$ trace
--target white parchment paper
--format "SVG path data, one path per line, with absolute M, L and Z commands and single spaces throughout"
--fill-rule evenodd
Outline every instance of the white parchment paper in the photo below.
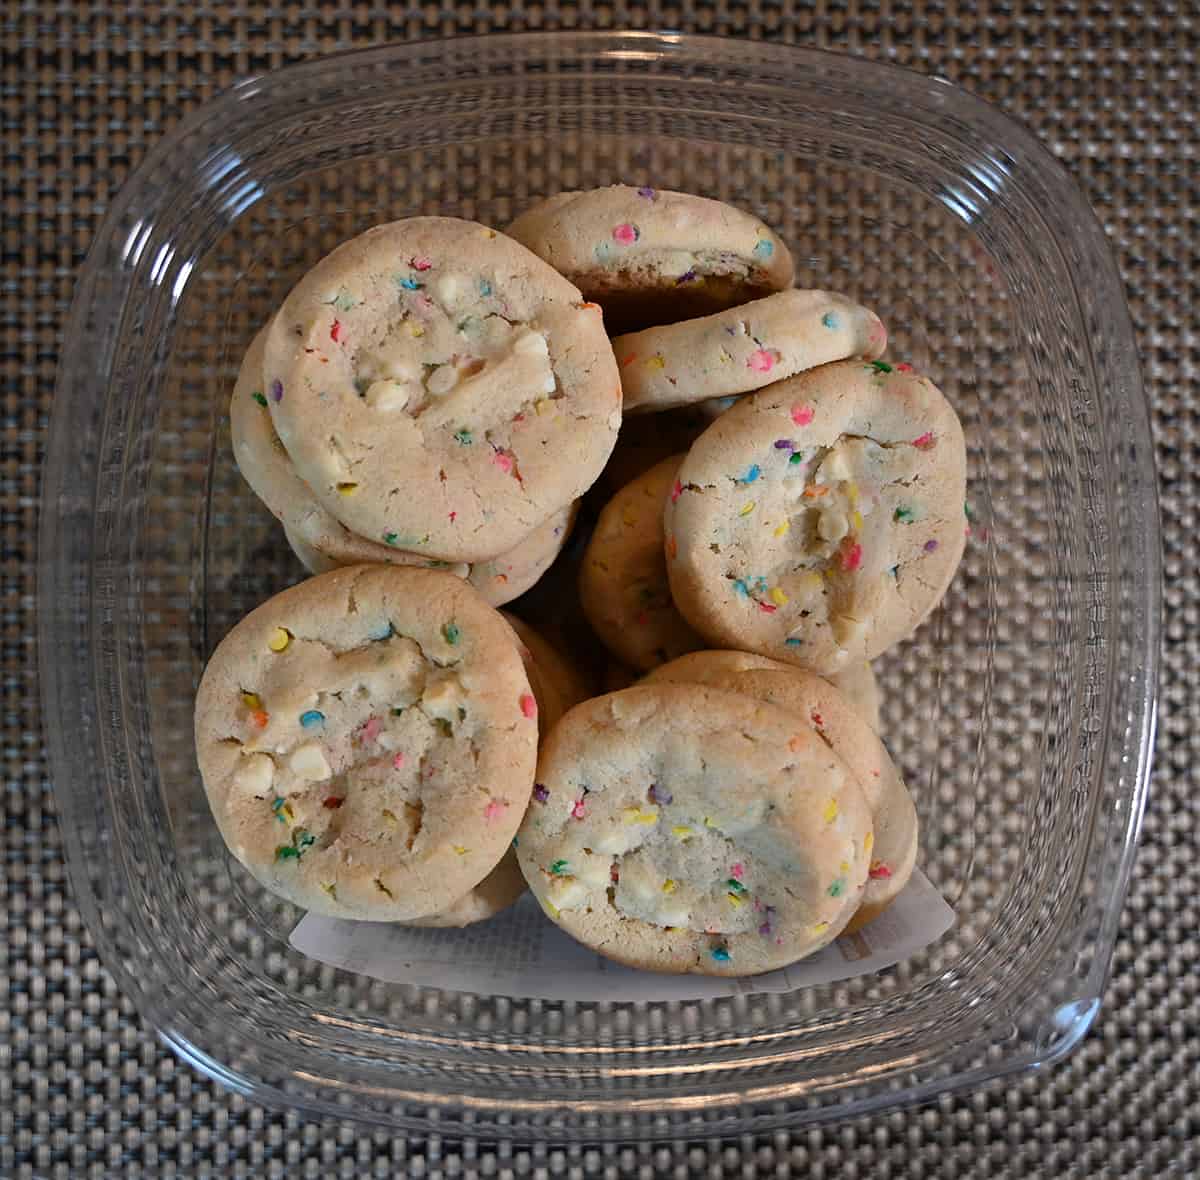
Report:
M 296 950 L 324 963 L 385 981 L 521 998 L 586 1001 L 685 1000 L 755 993 L 777 993 L 872 973 L 895 964 L 940 937 L 954 925 L 954 912 L 919 870 L 894 904 L 861 932 L 841 937 L 817 954 L 779 971 L 743 979 L 665 975 L 632 969 L 603 958 L 572 940 L 545 917 L 529 893 L 510 909 L 485 922 L 460 930 L 422 929 L 306 915 L 294 929 L 289 941 Z

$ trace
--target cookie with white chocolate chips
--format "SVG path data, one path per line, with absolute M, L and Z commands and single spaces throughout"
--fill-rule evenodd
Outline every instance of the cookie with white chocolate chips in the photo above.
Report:
M 874 657 L 911 633 L 940 602 L 959 564 L 965 541 L 964 501 L 966 458 L 962 429 L 951 405 L 932 382 L 905 365 L 848 361 L 824 366 L 746 397 L 714 422 L 691 448 L 679 471 L 680 496 L 668 500 L 665 511 L 667 565 L 673 597 L 683 616 L 715 646 L 745 649 L 826 674 Z
M 869 878 L 860 906 L 846 928 L 849 933 L 861 928 L 885 910 L 906 886 L 914 868 L 918 843 L 918 820 L 913 800 L 888 752 L 855 702 L 828 680 L 816 674 L 784 665 L 729 671 L 720 662 L 711 658 L 725 653 L 703 652 L 659 667 L 643 681 L 648 684 L 674 682 L 703 683 L 722 690 L 740 693 L 787 709 L 822 738 L 843 759 L 860 784 L 872 814 Z
M 579 941 L 620 963 L 665 972 L 747 976 L 777 968 L 822 948 L 840 932 L 859 905 L 868 876 L 871 816 L 860 786 L 845 764 L 809 727 L 780 707 L 694 684 L 660 684 L 626 690 L 588 701 L 567 713 L 543 744 L 532 804 L 519 833 L 518 859 L 533 892 L 550 918 Z
M 345 243 L 316 265 L 289 294 L 267 331 L 263 390 L 275 428 L 301 478 L 328 512 L 361 537 L 440 560 L 474 562 L 504 553 L 589 487 L 605 465 L 620 424 L 622 392 L 598 307 L 586 303 L 574 286 L 518 243 L 478 223 L 427 216 L 379 226 Z
M 793 280 L 793 262 L 784 242 L 759 219 L 731 205 L 704 197 L 641 186 L 615 185 L 581 192 L 563 192 L 547 198 L 518 217 L 506 231 L 575 283 L 587 297 L 601 304 L 609 332 L 619 332 L 706 315 L 789 287 Z
M 464 582 L 445 572 L 386 566 L 357 566 L 320 575 L 280 593 L 242 619 L 216 648 L 202 678 L 196 701 L 195 734 L 200 770 L 218 828 L 235 857 L 268 888 L 308 909 L 334 916 L 386 921 L 407 920 L 445 912 L 490 874 L 507 851 L 530 797 L 537 744 L 536 706 L 517 646 L 507 623 Z

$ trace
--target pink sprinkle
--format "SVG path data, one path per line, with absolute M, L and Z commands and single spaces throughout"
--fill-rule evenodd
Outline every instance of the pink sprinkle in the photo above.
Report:
M 502 469 L 506 474 L 511 473 L 513 466 L 512 457 L 502 451 L 498 451 L 493 454 L 493 463 Z
M 520 707 L 524 716 L 531 719 L 537 717 L 537 706 L 535 698 L 530 694 L 523 694 L 520 699 Z
M 671 502 L 674 503 L 678 500 L 682 493 L 683 487 L 680 481 L 676 480 L 673 486 L 670 496 Z
M 343 333 L 342 326 L 336 318 L 331 326 L 330 335 L 332 340 L 336 343 L 340 343 L 343 337 Z
M 778 357 L 778 353 L 772 350 L 758 349 L 750 355 L 747 364 L 754 372 L 767 373 L 772 369 Z
M 488 821 L 492 821 L 501 816 L 508 806 L 507 801 L 492 799 L 487 805 L 484 810 L 484 818 Z
M 623 246 L 628 246 L 634 244 L 638 239 L 640 235 L 637 227 L 629 223 L 622 223 L 613 228 L 612 235 L 614 241 Z
M 432 266 L 432 261 L 428 257 L 422 256 L 410 258 L 410 266 L 415 270 L 419 272 L 424 272 L 429 270 Z
M 914 440 L 913 445 L 924 452 L 933 449 L 936 444 L 935 438 L 932 432 L 927 432 Z
M 881 862 L 876 862 L 869 867 L 869 877 L 872 879 L 889 879 L 892 875 L 889 867 L 885 864 Z
M 369 743 L 375 741 L 379 734 L 382 728 L 382 723 L 379 717 L 371 717 L 361 728 L 361 738 L 364 743 Z
M 584 801 L 581 797 L 572 805 L 571 816 L 573 819 L 580 820 L 584 819 L 585 811 Z
M 731 874 L 735 879 L 740 880 L 744 877 L 744 865 L 740 862 L 736 862 L 731 867 Z
M 824 724 L 823 719 L 820 713 L 815 710 L 811 712 L 811 718 L 814 724 L 819 728 L 823 728 Z
M 393 758 L 393 768 L 399 770 L 404 766 L 405 760 L 405 755 L 402 753 L 396 753 Z
M 813 409 L 809 406 L 796 405 L 792 407 L 791 414 L 792 420 L 796 425 L 805 426 L 812 422 L 814 415 Z
M 764 613 L 772 614 L 776 612 L 777 608 L 775 605 L 762 602 L 758 602 L 759 609 Z
M 895 366 L 897 371 L 906 373 L 914 371 L 912 365 L 908 363 L 900 363 Z
M 852 572 L 856 570 L 860 567 L 862 559 L 862 545 L 856 542 L 843 549 L 841 561 L 842 569 L 847 572 Z

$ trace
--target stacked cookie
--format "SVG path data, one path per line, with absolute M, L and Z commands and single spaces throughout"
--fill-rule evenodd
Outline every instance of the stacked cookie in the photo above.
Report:
M 879 737 L 879 695 L 869 661 L 913 631 L 944 595 L 962 552 L 965 448 L 955 413 L 928 379 L 882 359 L 887 333 L 875 313 L 836 293 L 796 289 L 787 246 L 758 219 L 716 201 L 646 188 L 615 187 L 548 198 L 501 233 L 470 222 L 425 217 L 376 228 L 336 250 L 298 284 L 248 350 L 231 404 L 236 461 L 316 577 L 273 598 L 237 625 L 212 656 L 197 699 L 198 760 L 218 825 L 233 854 L 269 887 L 307 908 L 340 917 L 457 926 L 492 916 L 529 886 L 550 919 L 610 958 L 653 970 L 743 975 L 780 967 L 875 919 L 901 892 L 916 865 L 917 808 Z M 578 569 L 550 573 L 551 601 L 576 604 L 599 645 L 573 640 L 571 662 L 520 618 L 494 609 L 535 585 L 554 561 L 586 492 L 604 497 Z M 589 700 L 590 683 L 628 684 L 642 682 Z

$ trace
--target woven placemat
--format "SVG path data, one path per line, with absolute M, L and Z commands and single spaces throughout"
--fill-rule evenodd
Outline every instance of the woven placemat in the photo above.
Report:
M 1200 1172 L 1200 1005 L 1196 766 L 1200 765 L 1200 582 L 1194 541 L 1200 524 L 1200 336 L 1192 319 L 1200 300 L 1200 134 L 1195 109 L 1200 73 L 1200 12 L 1172 4 L 1090 4 L 1061 19 L 1044 5 L 1000 5 L 990 15 L 965 4 L 840 0 L 801 13 L 764 1 L 650 6 L 646 13 L 619 2 L 580 12 L 559 3 L 245 3 L 207 6 L 164 2 L 129 17 L 110 7 L 13 0 L 3 8 L 3 413 L 0 467 L 2 734 L 5 785 L 0 917 L 0 1174 L 6 1177 L 605 1175 L 783 1177 L 1195 1175 Z M 487 31 L 621 26 L 666 27 L 811 45 L 887 59 L 950 78 L 1029 122 L 1082 183 L 1109 234 L 1126 282 L 1154 412 L 1165 534 L 1167 616 L 1156 774 L 1103 1013 L 1068 1063 L 921 1108 L 810 1131 L 729 1141 L 584 1150 L 530 1149 L 372 1134 L 353 1124 L 311 1122 L 251 1105 L 180 1064 L 143 1025 L 100 964 L 69 893 L 43 752 L 34 644 L 34 565 L 39 471 L 61 333 L 78 265 L 112 196 L 147 148 L 186 112 L 242 77 L 315 55 L 389 41 Z

